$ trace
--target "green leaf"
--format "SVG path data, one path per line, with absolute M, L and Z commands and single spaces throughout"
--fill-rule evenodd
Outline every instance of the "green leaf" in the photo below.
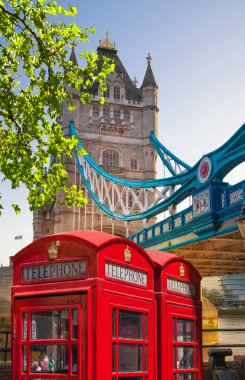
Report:
M 103 58 L 102 65 L 98 71 L 98 54 L 84 50 L 81 54 L 83 64 L 81 68 L 68 59 L 72 48 L 75 41 L 81 45 L 89 40 L 89 33 L 96 33 L 95 28 L 91 27 L 89 32 L 87 27 L 79 28 L 71 19 L 77 12 L 76 8 L 70 5 L 67 9 L 53 0 L 8 0 L 4 1 L 0 0 L 0 34 L 5 43 L 0 48 L 0 102 L 1 106 L 0 133 L 1 148 L 0 153 L 0 168 L 3 178 L 10 181 L 13 190 L 23 184 L 28 190 L 28 199 L 30 210 L 36 210 L 46 204 L 54 201 L 56 196 L 62 192 L 66 203 L 70 207 L 74 204 L 80 207 L 86 202 L 83 197 L 82 192 L 68 183 L 69 178 L 66 167 L 62 161 L 63 157 L 71 157 L 73 149 L 77 146 L 77 141 L 74 137 L 64 136 L 62 128 L 57 120 L 61 117 L 63 104 L 67 102 L 68 112 L 75 110 L 75 103 L 72 98 L 71 89 L 75 89 L 82 103 L 87 103 L 92 100 L 91 95 L 85 90 L 96 82 L 101 89 L 106 88 L 105 81 L 106 77 L 114 68 L 114 62 L 107 58 Z M 57 158 L 52 166 L 48 167 L 50 156 Z M 20 213 L 20 205 L 12 204 L 16 213 Z M 87 154 L 83 150 L 78 148 L 79 154 Z M 58 18 L 62 15 L 62 21 Z M 101 98 L 101 104 L 105 99 Z
M 16 204 L 12 204 L 13 209 L 14 209 L 16 214 L 20 214 L 21 210 L 19 206 Z

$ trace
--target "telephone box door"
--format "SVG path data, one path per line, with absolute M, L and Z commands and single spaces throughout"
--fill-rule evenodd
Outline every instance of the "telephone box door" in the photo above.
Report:
M 14 379 L 18 380 L 22 379 L 39 380 L 50 379 L 81 380 L 84 378 L 83 353 L 83 338 L 82 334 L 83 316 L 83 297 L 80 295 L 66 295 L 68 296 L 44 297 L 40 297 L 25 299 L 18 299 L 15 303 L 15 314 L 17 323 L 15 327 L 14 352 L 14 358 L 16 371 Z
M 168 352 L 168 380 L 201 380 L 201 374 L 200 367 L 201 369 L 200 342 L 200 327 L 199 325 L 200 317 L 198 309 L 193 309 L 172 305 L 168 305 L 167 325 L 168 339 L 169 344 L 167 348 Z
M 107 307 L 108 322 L 110 321 L 111 326 L 108 330 L 107 335 L 111 337 L 107 342 L 107 352 L 112 354 L 107 357 L 112 359 L 109 364 L 108 378 L 115 380 L 150 380 L 155 378 L 154 367 L 154 336 L 154 303 L 126 297 L 109 296 Z

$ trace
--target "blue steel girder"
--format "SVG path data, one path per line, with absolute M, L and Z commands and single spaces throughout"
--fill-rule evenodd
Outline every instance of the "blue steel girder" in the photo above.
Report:
M 172 175 L 174 176 L 185 171 L 186 170 L 190 170 L 191 168 L 190 166 L 178 158 L 164 146 L 162 145 L 152 132 L 150 132 L 150 140 L 157 152 L 163 163 L 167 168 Z
M 74 149 L 77 165 L 89 194 L 98 207 L 112 218 L 120 219 L 127 222 L 142 219 L 148 219 L 161 213 L 173 205 L 177 205 L 205 183 L 216 181 L 221 181 L 232 169 L 245 160 L 245 124 L 243 124 L 235 134 L 224 144 L 216 150 L 204 156 L 192 167 L 190 167 L 171 153 L 151 134 L 151 140 L 161 156 L 162 160 L 172 175 L 171 177 L 159 179 L 140 181 L 119 178 L 103 170 L 88 154 L 84 156 L 79 156 L 77 149 Z M 157 199 L 149 205 L 146 200 L 138 202 L 139 206 L 137 211 L 128 209 L 123 203 L 123 198 L 130 193 L 136 200 L 135 189 L 147 200 L 148 192 L 153 192 Z M 84 148 L 79 138 L 73 120 L 70 123 L 70 133 L 78 138 L 78 147 Z M 177 174 L 170 165 L 170 158 L 181 167 L 181 172 Z M 109 196 L 110 191 L 117 193 L 118 201 L 116 207 L 112 202 Z

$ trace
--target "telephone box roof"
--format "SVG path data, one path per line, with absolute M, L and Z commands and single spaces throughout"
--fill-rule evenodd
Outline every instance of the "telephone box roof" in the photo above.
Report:
M 180 261 L 187 264 L 190 267 L 201 277 L 199 273 L 193 264 L 183 258 L 180 257 L 176 255 L 172 254 L 168 252 L 159 251 L 153 250 L 146 250 L 147 253 L 153 262 L 159 265 L 163 268 L 170 264 L 171 263 L 176 261 Z
M 30 250 L 43 243 L 58 241 L 63 242 L 61 241 L 73 240 L 80 241 L 84 245 L 90 248 L 95 251 L 99 251 L 109 245 L 114 244 L 118 244 L 123 243 L 127 245 L 135 248 L 146 260 L 153 268 L 155 264 L 145 250 L 133 242 L 123 237 L 113 235 L 105 232 L 90 230 L 78 230 L 74 231 L 71 231 L 50 235 L 41 238 L 31 243 L 16 254 L 16 255 L 11 258 L 14 265 L 17 261 L 18 263 L 19 258 L 31 251 Z

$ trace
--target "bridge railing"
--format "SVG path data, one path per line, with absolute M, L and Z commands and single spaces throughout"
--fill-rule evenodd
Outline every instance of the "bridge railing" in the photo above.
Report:
M 192 199 L 192 205 L 184 210 L 161 221 L 129 237 L 129 239 L 142 246 L 147 248 L 147 243 L 152 244 L 150 243 L 156 244 L 165 240 L 170 240 L 179 236 L 183 236 L 187 233 L 193 232 L 198 236 L 204 233 L 211 233 L 219 228 L 219 223 L 221 224 L 225 219 L 239 216 L 242 203 L 245 199 L 245 181 L 242 181 L 230 187 L 227 183 L 215 184 L 211 184 L 207 185 L 195 192 L 193 192 Z M 210 231 L 207 231 L 205 223 L 209 225 Z

